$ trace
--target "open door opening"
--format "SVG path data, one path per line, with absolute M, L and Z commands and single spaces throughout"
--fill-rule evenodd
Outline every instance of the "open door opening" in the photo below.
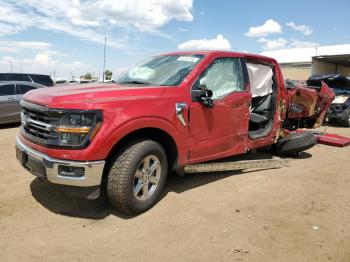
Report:
M 250 109 L 249 130 L 248 134 L 251 139 L 255 139 L 267 136 L 271 131 L 273 126 L 276 104 L 277 89 L 276 80 L 274 73 L 273 67 L 269 65 L 264 64 L 254 61 L 247 61 L 247 66 L 252 96 L 251 108 Z

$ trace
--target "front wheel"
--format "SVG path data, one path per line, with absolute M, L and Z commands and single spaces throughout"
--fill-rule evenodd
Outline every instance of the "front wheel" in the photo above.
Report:
M 107 192 L 108 198 L 111 204 L 120 210 L 126 213 L 133 214 L 144 212 L 154 205 L 160 195 L 165 183 L 168 171 L 168 166 L 166 154 L 162 146 L 158 143 L 152 140 L 142 140 L 131 143 L 127 148 L 123 150 L 117 155 L 112 164 L 108 174 L 107 187 Z

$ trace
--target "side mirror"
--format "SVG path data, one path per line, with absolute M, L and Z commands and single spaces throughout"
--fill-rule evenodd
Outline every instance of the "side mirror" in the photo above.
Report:
M 212 98 L 213 94 L 213 91 L 209 89 L 205 89 L 204 92 L 204 96 L 208 98 Z
M 212 90 L 207 89 L 205 85 L 204 84 L 200 84 L 200 89 L 193 89 L 191 92 L 193 101 L 195 101 L 199 102 L 203 105 L 210 108 L 213 108 L 214 106 L 212 98 L 213 94 Z

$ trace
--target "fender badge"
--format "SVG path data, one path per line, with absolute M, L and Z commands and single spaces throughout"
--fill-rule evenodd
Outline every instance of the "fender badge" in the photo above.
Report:
M 187 108 L 187 104 L 185 102 L 175 103 L 176 114 L 179 120 L 183 126 L 186 126 L 186 122 L 183 116 L 182 111 L 182 110 Z

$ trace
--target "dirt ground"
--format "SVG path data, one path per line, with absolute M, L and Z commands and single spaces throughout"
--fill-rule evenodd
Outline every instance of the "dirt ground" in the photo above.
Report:
M 40 181 L 23 169 L 16 161 L 14 147 L 16 134 L 18 129 L 15 125 L 0 128 L 0 261 L 183 261 L 350 261 L 350 147 L 340 148 L 318 145 L 304 153 L 300 158 L 292 159 L 288 168 L 250 172 L 232 172 L 194 175 L 186 177 L 171 177 L 168 182 L 163 197 L 156 206 L 149 211 L 136 217 L 125 216 L 107 205 L 101 205 L 96 201 L 89 201 L 61 195 L 48 184 Z M 350 136 L 350 129 L 333 127 L 328 127 L 329 132 Z

